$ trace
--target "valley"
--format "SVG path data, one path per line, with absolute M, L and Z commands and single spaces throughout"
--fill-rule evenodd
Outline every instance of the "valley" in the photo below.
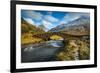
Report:
M 22 20 L 21 23 L 21 48 L 22 46 L 21 50 L 22 62 L 39 62 L 56 61 L 64 61 L 81 60 L 89 60 L 90 58 L 90 29 L 89 25 L 90 27 L 89 19 L 85 18 L 86 17 L 82 17 L 80 18 L 68 23 L 69 24 L 62 24 L 47 31 L 47 29 L 42 25 L 36 26 L 29 23 L 22 18 L 20 19 Z

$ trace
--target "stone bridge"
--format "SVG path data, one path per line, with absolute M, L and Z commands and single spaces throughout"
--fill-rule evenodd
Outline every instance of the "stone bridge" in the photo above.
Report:
M 36 37 L 41 38 L 45 40 L 50 40 L 50 36 L 55 35 L 61 36 L 64 40 L 69 39 L 78 39 L 83 37 L 81 36 L 88 36 L 86 35 L 71 35 L 66 33 L 58 32 L 45 32 L 47 33 L 34 34 L 33 37 Z

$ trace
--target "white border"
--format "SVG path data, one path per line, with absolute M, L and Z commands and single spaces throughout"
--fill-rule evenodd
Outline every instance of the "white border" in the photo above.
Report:
M 92 9 L 78 8 L 63 7 L 57 7 L 43 6 L 28 5 L 16 5 L 16 67 L 17 69 L 30 68 L 35 68 L 44 67 L 48 67 L 63 66 L 68 66 L 77 65 L 81 65 L 94 64 L 94 10 Z M 31 63 L 21 63 L 21 39 L 20 41 L 21 37 L 21 9 L 34 10 L 39 10 L 54 11 L 58 11 L 69 12 L 67 11 L 72 12 L 89 12 L 90 14 L 90 39 L 91 37 L 90 42 L 91 42 L 90 45 L 91 50 L 90 51 L 90 60 L 75 61 L 66 61 L 60 62 L 62 61 L 54 62 L 39 62 L 35 63 L 37 62 L 33 63 L 35 62 Z

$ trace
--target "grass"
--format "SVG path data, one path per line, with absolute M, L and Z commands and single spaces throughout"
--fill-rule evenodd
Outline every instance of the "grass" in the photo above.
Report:
M 74 40 L 76 39 L 72 38 L 70 39 L 64 40 L 64 47 L 62 51 L 57 54 L 57 56 L 58 60 L 63 61 L 77 60 L 76 59 L 76 55 L 75 57 L 77 51 L 78 53 L 79 60 L 86 60 L 90 59 L 90 43 L 89 39 L 83 39 L 85 38 Z M 33 38 L 32 33 L 24 33 L 23 35 L 22 33 L 21 39 L 21 43 L 22 45 L 27 44 L 33 44 L 43 42 L 44 42 L 46 41 L 41 38 L 34 37 Z M 52 40 L 58 40 L 63 38 L 57 35 L 53 35 L 49 38 Z
M 79 60 L 88 60 L 90 57 L 90 45 L 89 40 L 86 40 L 80 39 L 78 40 L 69 40 L 65 41 L 65 43 L 64 50 L 57 54 L 57 58 L 62 61 L 67 60 L 65 61 L 71 60 L 75 60 L 76 58 L 75 54 L 76 54 L 77 51 L 78 53 Z
M 22 46 L 24 44 L 36 43 L 39 43 L 44 41 L 42 38 L 32 37 L 32 34 L 30 33 L 24 33 L 26 34 L 22 34 L 21 38 L 21 42 Z

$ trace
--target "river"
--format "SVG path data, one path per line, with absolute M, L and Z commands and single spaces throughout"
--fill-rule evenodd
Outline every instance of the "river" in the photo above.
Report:
M 65 46 L 63 44 L 63 40 L 59 40 L 53 41 L 55 40 L 51 40 L 49 41 L 48 41 L 44 43 L 41 44 L 41 43 L 37 45 L 36 43 L 36 45 L 34 44 L 30 46 L 31 45 L 27 45 L 27 47 L 22 48 L 21 53 L 21 61 L 24 62 L 42 62 L 53 61 L 57 61 L 57 59 L 56 54 L 60 52 L 63 48 L 61 47 Z

